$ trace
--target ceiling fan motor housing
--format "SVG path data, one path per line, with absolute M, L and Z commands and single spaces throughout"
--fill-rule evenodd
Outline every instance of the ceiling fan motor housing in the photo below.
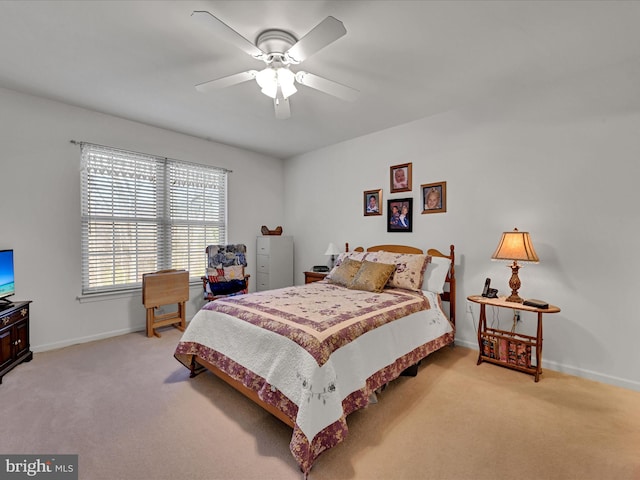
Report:
M 285 58 L 285 54 L 297 41 L 296 37 L 286 31 L 277 29 L 268 29 L 259 34 L 256 39 L 256 46 L 262 51 L 267 53 L 267 60 L 269 63 L 274 60 L 284 63 L 290 63 L 289 59 Z

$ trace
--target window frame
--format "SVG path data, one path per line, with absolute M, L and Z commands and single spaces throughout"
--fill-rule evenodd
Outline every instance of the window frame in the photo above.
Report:
M 181 269 L 190 271 L 190 283 L 197 283 L 206 272 L 207 262 L 205 250 L 208 244 L 227 244 L 228 169 L 188 162 L 89 143 L 81 142 L 81 192 L 82 296 L 88 296 L 135 291 L 142 287 L 142 274 L 169 269 Z

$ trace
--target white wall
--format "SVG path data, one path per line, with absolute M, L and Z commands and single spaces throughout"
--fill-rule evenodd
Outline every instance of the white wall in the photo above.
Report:
M 84 141 L 226 168 L 233 170 L 229 177 L 229 218 L 228 239 L 229 243 L 246 243 L 249 252 L 254 252 L 261 225 L 286 225 L 283 214 L 283 162 L 269 157 L 39 98 L 0 88 L 0 165 L 3 205 L 0 216 L 0 248 L 15 248 L 16 282 L 16 300 L 31 299 L 31 346 L 35 352 L 133 331 L 145 330 L 145 313 L 139 292 L 119 298 L 81 303 L 76 298 L 81 294 L 80 205 L 80 150 L 70 140 Z M 201 286 L 193 287 L 187 309 L 188 320 L 202 304 Z M 249 272 L 255 280 L 255 263 L 250 263 Z M 256 209 L 256 198 L 261 199 Z
M 477 309 L 467 314 L 465 296 L 478 293 L 487 275 L 502 292 L 507 291 L 508 267 L 489 260 L 502 231 L 516 227 L 530 231 L 542 263 L 521 268 L 521 296 L 545 299 L 563 308 L 561 313 L 545 316 L 544 367 L 640 390 L 637 347 L 640 325 L 634 302 L 640 261 L 633 251 L 639 233 L 638 192 L 635 183 L 640 171 L 640 98 L 634 94 L 635 85 L 626 83 L 629 64 L 548 85 L 545 90 L 524 91 L 519 98 L 495 98 L 314 152 L 285 162 L 222 145 L 0 88 L 0 167 L 4 205 L 0 222 L 0 247 L 16 249 L 16 299 L 32 299 L 31 343 L 35 352 L 145 328 L 140 295 L 86 303 L 75 300 L 80 293 L 80 226 L 79 151 L 69 140 L 81 140 L 231 168 L 229 242 L 245 242 L 253 252 L 260 225 L 282 225 L 295 239 L 296 283 L 303 283 L 303 270 L 327 261 L 323 254 L 328 243 L 359 245 L 402 243 L 445 250 L 451 242 L 456 245 L 458 281 L 458 343 L 474 347 Z M 414 228 L 412 233 L 386 233 L 386 217 L 363 217 L 362 191 L 383 188 L 384 199 L 408 196 L 404 194 L 389 195 L 389 166 L 413 161 Z M 448 212 L 443 214 L 419 215 L 419 184 L 447 180 Z M 200 305 L 200 289 L 194 286 L 188 308 L 189 318 Z M 521 328 L 530 332 L 534 319 L 525 317 Z M 501 325 L 509 329 L 511 320 L 502 314 Z M 254 198 L 261 198 L 258 210 Z
M 520 269 L 521 297 L 543 299 L 562 308 L 562 313 L 544 316 L 544 367 L 640 390 L 639 321 L 634 303 L 639 290 L 640 260 L 635 251 L 640 231 L 637 180 L 640 176 L 640 101 L 633 85 L 627 84 L 629 63 L 606 71 L 588 72 L 579 78 L 563 79 L 538 91 L 525 91 L 517 98 L 492 98 L 470 106 L 309 153 L 286 162 L 286 216 L 296 240 L 296 283 L 303 283 L 302 271 L 328 260 L 322 255 L 328 243 L 368 246 L 383 243 L 397 243 L 446 250 L 451 242 L 456 245 L 458 289 L 458 343 L 477 349 L 476 331 L 478 308 L 468 313 L 466 296 L 479 293 L 487 276 L 503 295 L 508 292 L 509 268 L 490 259 L 502 232 L 516 227 L 530 233 L 541 262 Z M 386 233 L 386 199 L 414 197 L 413 233 Z M 447 213 L 420 215 L 420 184 L 447 181 Z M 413 162 L 413 192 L 389 195 L 389 166 Z M 363 217 L 363 191 L 383 188 L 385 209 L 383 217 Z M 520 331 L 534 333 L 535 318 L 523 315 Z M 503 329 L 511 329 L 511 316 L 503 310 L 499 317 Z M 307 188 L 312 178 L 314 189 Z

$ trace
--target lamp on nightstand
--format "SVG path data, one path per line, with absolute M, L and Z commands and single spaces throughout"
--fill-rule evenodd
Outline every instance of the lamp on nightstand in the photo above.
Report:
M 510 266 L 512 273 L 509 284 L 512 291 L 510 296 L 505 300 L 509 302 L 522 303 L 525 301 L 518 295 L 518 290 L 521 286 L 521 282 L 518 276 L 518 271 L 520 267 L 517 262 L 520 261 L 525 262 L 538 263 L 539 259 L 533 247 L 530 236 L 528 232 L 521 232 L 515 227 L 512 232 L 503 232 L 502 237 L 498 246 L 491 258 L 495 260 L 512 260 L 513 262 Z
M 325 251 L 325 255 L 330 255 L 331 257 L 331 267 L 329 268 L 333 268 L 335 264 L 336 256 L 340 254 L 340 252 L 336 246 L 332 243 L 331 242 L 328 246 L 327 250 Z

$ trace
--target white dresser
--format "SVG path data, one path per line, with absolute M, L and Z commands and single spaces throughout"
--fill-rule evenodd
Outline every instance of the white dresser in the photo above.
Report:
M 293 237 L 289 236 L 277 236 L 261 236 L 257 237 L 257 274 L 256 291 L 262 291 L 292 286 L 294 282 L 293 259 Z

